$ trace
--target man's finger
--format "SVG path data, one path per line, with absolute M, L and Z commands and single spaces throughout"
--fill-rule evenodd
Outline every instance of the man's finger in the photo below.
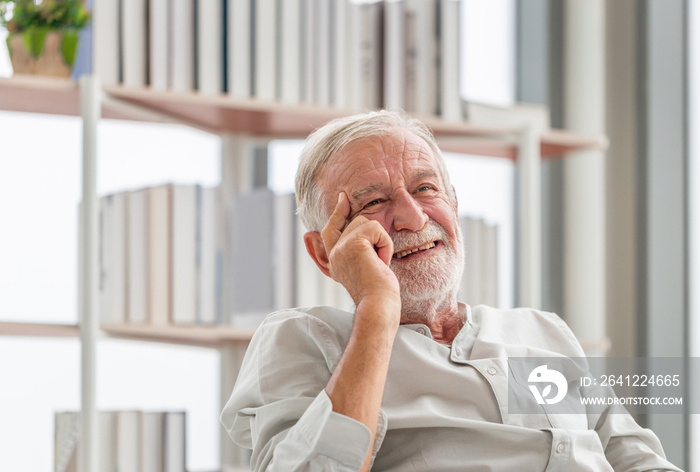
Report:
M 331 249 L 335 246 L 345 228 L 350 211 L 350 206 L 349 201 L 345 193 L 342 191 L 339 195 L 338 201 L 335 208 L 321 234 L 322 240 L 327 253 L 330 253 Z

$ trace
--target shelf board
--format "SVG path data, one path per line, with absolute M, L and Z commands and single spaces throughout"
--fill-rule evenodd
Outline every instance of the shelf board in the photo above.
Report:
M 209 326 L 205 327 L 195 326 L 191 327 L 167 326 L 160 327 L 131 325 L 104 325 L 100 327 L 107 336 L 138 340 L 200 345 L 216 345 L 239 342 L 248 342 L 255 332 L 255 328 L 239 328 L 219 326 Z M 78 337 L 80 333 L 78 325 L 39 323 L 0 322 L 0 336 L 25 337 Z
M 124 325 L 102 325 L 101 329 L 109 336 L 139 340 L 200 345 L 217 345 L 238 342 L 248 342 L 255 332 L 255 328 L 239 328 L 220 326 L 205 327 L 201 326 L 166 326 L 158 327 L 154 326 Z
M 124 108 L 109 105 L 109 100 L 104 104 L 102 113 L 104 118 L 146 121 L 175 121 L 219 134 L 228 133 L 242 133 L 254 136 L 302 139 L 312 131 L 332 119 L 350 114 L 357 111 L 305 105 L 292 105 L 248 99 L 234 99 L 225 95 L 202 95 L 196 92 L 184 93 L 151 90 L 147 88 L 136 89 L 118 86 L 104 88 L 105 95 L 114 103 L 124 103 L 138 107 L 146 112 L 137 117 Z M 80 116 L 78 85 L 71 80 L 29 76 L 15 76 L 11 78 L 0 78 L 0 110 Z M 516 159 L 515 127 L 480 126 L 469 122 L 451 122 L 432 117 L 418 117 L 435 133 L 442 150 Z M 544 158 L 557 157 L 569 152 L 587 149 L 606 149 L 608 140 L 601 136 L 586 136 L 559 130 L 549 130 L 542 134 L 541 153 Z M 169 118 L 159 120 L 157 115 Z
M 0 336 L 31 337 L 79 337 L 79 329 L 77 325 L 69 324 L 32 323 L 14 322 L 6 322 L 0 322 Z
M 11 78 L 0 78 L 0 110 L 21 112 L 70 116 L 80 116 L 80 104 L 78 84 L 70 79 L 23 75 L 16 75 Z M 112 111 L 103 107 L 102 113 L 105 118 L 126 120 L 131 118 L 122 113 Z

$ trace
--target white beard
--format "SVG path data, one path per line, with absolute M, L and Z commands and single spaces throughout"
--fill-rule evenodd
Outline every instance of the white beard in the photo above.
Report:
M 455 302 L 462 276 L 464 264 L 464 250 L 462 234 L 459 224 L 456 224 L 456 234 L 454 240 L 450 239 L 444 228 L 431 219 L 423 230 L 419 232 L 398 232 L 391 235 L 395 248 L 409 247 L 425 243 L 432 240 L 438 240 L 443 241 L 439 253 L 432 257 L 391 264 L 391 268 L 399 280 L 403 315 L 417 316 L 429 319 L 436 315 L 439 308 L 449 306 Z

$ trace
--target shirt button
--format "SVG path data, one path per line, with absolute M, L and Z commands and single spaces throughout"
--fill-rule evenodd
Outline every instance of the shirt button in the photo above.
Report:
M 490 375 L 494 375 L 497 374 L 497 369 L 493 367 L 489 367 L 487 370 L 487 371 Z
M 419 334 L 424 335 L 428 334 L 427 333 L 425 328 L 421 327 L 420 327 L 416 330 Z
M 556 447 L 556 452 L 558 453 L 562 453 L 564 451 L 564 447 L 565 447 L 563 443 L 558 443 Z
M 460 348 L 458 346 L 454 351 L 457 356 L 461 356 L 462 352 Z

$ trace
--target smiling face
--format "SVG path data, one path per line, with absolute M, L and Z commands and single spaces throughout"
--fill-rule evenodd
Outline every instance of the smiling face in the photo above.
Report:
M 411 132 L 399 130 L 391 136 L 370 138 L 351 145 L 331 159 L 318 176 L 328 208 L 332 208 L 339 192 L 345 192 L 349 196 L 351 207 L 350 221 L 358 215 L 380 222 L 394 242 L 394 253 L 390 266 L 399 280 L 403 308 L 409 311 L 421 310 L 420 303 L 434 301 L 449 303 L 456 293 L 462 273 L 463 261 L 463 245 L 457 214 L 457 206 L 442 178 L 437 160 L 425 142 Z

